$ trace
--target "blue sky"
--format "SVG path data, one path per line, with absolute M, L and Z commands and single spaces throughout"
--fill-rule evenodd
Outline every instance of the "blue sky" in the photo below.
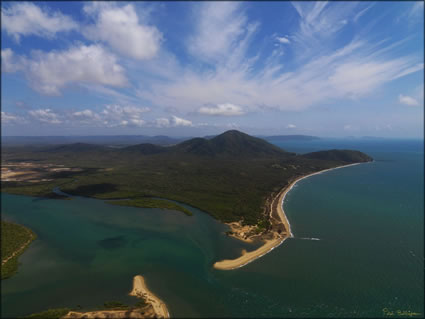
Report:
M 363 2 L 147 2 L 2 2 L 2 59 L 2 135 L 112 135 L 127 134 L 189 136 L 215 134 L 230 129 L 238 129 L 251 134 L 303 134 L 334 137 L 345 136 L 422 137 L 424 121 L 424 2 Z

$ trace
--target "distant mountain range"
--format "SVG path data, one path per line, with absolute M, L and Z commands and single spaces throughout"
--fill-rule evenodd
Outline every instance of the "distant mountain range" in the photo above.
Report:
M 114 145 L 132 145 L 140 143 L 148 143 L 160 145 L 171 145 L 176 144 L 189 138 L 175 138 L 161 135 L 155 136 L 133 135 L 119 135 L 115 136 L 2 136 L 1 140 L 3 145 L 7 146 L 16 145 L 45 145 L 60 144 L 83 143 L 93 144 Z
M 2 145 L 7 146 L 38 145 L 56 145 L 78 143 L 94 144 L 109 145 L 119 147 L 144 143 L 159 145 L 174 145 L 187 140 L 192 139 L 192 137 L 172 137 L 161 135 L 156 136 L 134 135 L 118 135 L 116 136 L 2 136 L 1 139 Z M 256 136 L 270 142 L 289 141 L 307 141 L 319 139 L 319 137 L 303 135 L 282 135 L 278 136 Z M 204 139 L 210 140 L 218 135 L 211 135 L 209 136 L 205 136 Z
M 63 154 L 92 154 L 97 156 L 102 155 L 107 156 L 115 154 L 119 154 L 122 156 L 141 156 L 165 153 L 166 157 L 170 154 L 175 156 L 190 155 L 197 157 L 222 158 L 247 159 L 256 158 L 279 158 L 296 157 L 295 153 L 288 152 L 260 138 L 251 136 L 242 132 L 235 130 L 230 130 L 211 138 L 193 138 L 174 145 L 165 146 L 157 145 L 150 143 L 144 143 L 116 148 L 109 145 L 105 145 L 82 143 L 75 143 L 56 146 L 48 146 L 42 147 L 39 151 L 48 153 Z M 318 160 L 336 161 L 349 163 L 356 162 L 364 162 L 372 160 L 371 158 L 362 152 L 349 150 L 327 150 L 299 155 L 299 158 L 304 158 Z

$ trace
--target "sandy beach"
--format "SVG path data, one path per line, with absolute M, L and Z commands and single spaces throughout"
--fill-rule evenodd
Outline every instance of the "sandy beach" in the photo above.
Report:
M 266 254 L 284 242 L 288 238 L 293 237 L 289 221 L 283 209 L 283 203 L 287 194 L 294 186 L 298 182 L 303 179 L 332 170 L 336 169 L 361 164 L 359 163 L 352 164 L 344 165 L 333 168 L 323 170 L 299 177 L 282 189 L 272 201 L 270 205 L 270 217 L 273 218 L 273 205 L 276 205 L 276 211 L 279 217 L 280 221 L 284 226 L 285 232 L 279 233 L 274 231 L 272 239 L 265 240 L 265 244 L 253 251 L 249 252 L 243 251 L 242 256 L 231 260 L 224 260 L 214 263 L 213 267 L 222 270 L 230 270 L 242 267 Z
M 133 278 L 133 288 L 129 295 L 144 299 L 148 305 L 147 307 L 137 308 L 126 310 L 103 310 L 84 312 L 70 311 L 61 319 L 102 318 L 137 318 L 141 319 L 152 318 L 170 318 L 169 313 L 165 303 L 152 293 L 146 286 L 144 279 L 141 275 L 138 275 Z
M 158 318 L 170 318 L 169 313 L 166 304 L 149 290 L 146 285 L 144 279 L 141 275 L 136 275 L 133 280 L 133 289 L 130 293 L 131 296 L 141 297 L 145 299 L 147 303 L 151 304 Z

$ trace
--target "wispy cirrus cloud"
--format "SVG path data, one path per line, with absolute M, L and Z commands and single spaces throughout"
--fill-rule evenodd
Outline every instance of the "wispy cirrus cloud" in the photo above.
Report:
M 229 52 L 235 47 L 247 31 L 247 19 L 243 12 L 241 12 L 242 7 L 241 3 L 235 2 L 208 2 L 196 4 L 194 12 L 195 24 L 195 33 L 189 37 L 188 44 L 189 52 L 196 57 L 211 62 L 215 62 L 226 57 Z
M 210 105 L 223 105 L 227 100 L 236 105 L 243 105 L 247 111 L 269 108 L 284 110 L 302 110 L 327 101 L 346 98 L 358 98 L 372 93 L 378 88 L 386 83 L 423 69 L 420 56 L 410 55 L 390 55 L 391 50 L 397 45 L 403 45 L 403 40 L 399 43 L 376 42 L 367 38 L 355 36 L 349 41 L 334 41 L 335 37 L 366 9 L 355 2 L 346 5 L 322 2 L 306 3 L 296 2 L 294 6 L 299 15 L 298 26 L 293 33 L 288 35 L 288 39 L 296 43 L 288 47 L 294 53 L 306 46 L 313 48 L 314 55 L 305 53 L 302 63 L 295 63 L 290 70 L 286 68 L 280 51 L 276 50 L 259 60 L 259 54 L 251 44 L 259 25 L 248 19 L 243 10 L 236 10 L 240 4 L 224 4 L 218 9 L 221 13 L 219 20 L 216 16 L 218 11 L 208 12 L 209 4 L 197 4 L 196 13 L 209 23 L 201 23 L 197 20 L 193 23 L 199 29 L 195 38 L 191 38 L 188 47 L 192 52 L 199 52 L 198 56 L 201 61 L 208 60 L 213 68 L 200 69 L 191 65 L 168 68 L 168 77 L 166 81 L 156 80 L 152 81 L 149 87 L 138 91 L 139 96 L 158 105 L 172 106 L 183 112 L 203 111 L 211 114 L 215 112 Z M 210 46 L 206 39 L 207 30 L 226 30 L 216 44 L 212 38 Z M 225 53 L 213 55 L 219 51 Z
M 3 6 L 1 10 L 2 28 L 10 35 L 14 37 L 17 42 L 19 42 L 21 36 L 35 35 L 42 37 L 53 38 L 57 33 L 69 31 L 78 29 L 78 24 L 69 16 L 62 14 L 61 12 L 44 9 L 31 2 L 16 2 L 14 3 L 10 3 L 7 7 Z

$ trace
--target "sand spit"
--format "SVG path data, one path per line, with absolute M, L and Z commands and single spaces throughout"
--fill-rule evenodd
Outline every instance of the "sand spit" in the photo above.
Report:
M 283 209 L 283 203 L 287 194 L 294 186 L 297 182 L 308 177 L 326 172 L 332 170 L 344 167 L 353 166 L 361 163 L 355 163 L 353 164 L 344 165 L 333 168 L 327 169 L 300 177 L 296 179 L 278 193 L 272 201 L 270 205 L 270 218 L 273 219 L 273 213 L 276 212 L 279 217 L 281 223 L 284 227 L 284 231 L 276 232 L 278 231 L 272 231 L 272 239 L 266 239 L 264 245 L 253 251 L 249 252 L 243 251 L 241 256 L 238 258 L 230 260 L 224 260 L 214 263 L 213 267 L 222 270 L 230 270 L 242 267 L 266 254 L 284 242 L 285 239 L 293 237 L 289 221 Z M 249 241 L 249 238 L 244 238 L 243 241 Z
M 6 258 L 2 260 L 2 265 L 6 264 L 9 260 L 13 258 L 19 254 L 25 249 L 26 249 L 29 244 L 35 239 L 35 237 L 32 232 L 27 229 L 26 230 L 30 235 L 30 239 L 26 242 L 9 256 Z
M 61 319 L 82 319 L 88 318 L 86 319 L 108 318 L 112 319 L 131 318 L 143 319 L 150 318 L 156 318 L 155 314 L 151 308 L 146 310 L 138 308 L 139 309 L 125 310 L 105 310 L 101 311 L 81 312 L 71 311 Z
M 165 303 L 152 293 L 146 286 L 144 279 L 141 275 L 136 275 L 133 280 L 133 288 L 129 295 L 144 299 L 148 305 L 144 307 L 125 310 L 104 310 L 85 312 L 70 311 L 61 319 L 104 318 L 137 318 L 141 319 L 150 318 L 170 318 L 169 313 Z
M 133 280 L 133 289 L 130 293 L 130 295 L 146 299 L 146 302 L 151 304 L 158 318 L 170 318 L 169 313 L 166 304 L 149 290 L 146 285 L 144 279 L 141 275 L 136 275 Z

